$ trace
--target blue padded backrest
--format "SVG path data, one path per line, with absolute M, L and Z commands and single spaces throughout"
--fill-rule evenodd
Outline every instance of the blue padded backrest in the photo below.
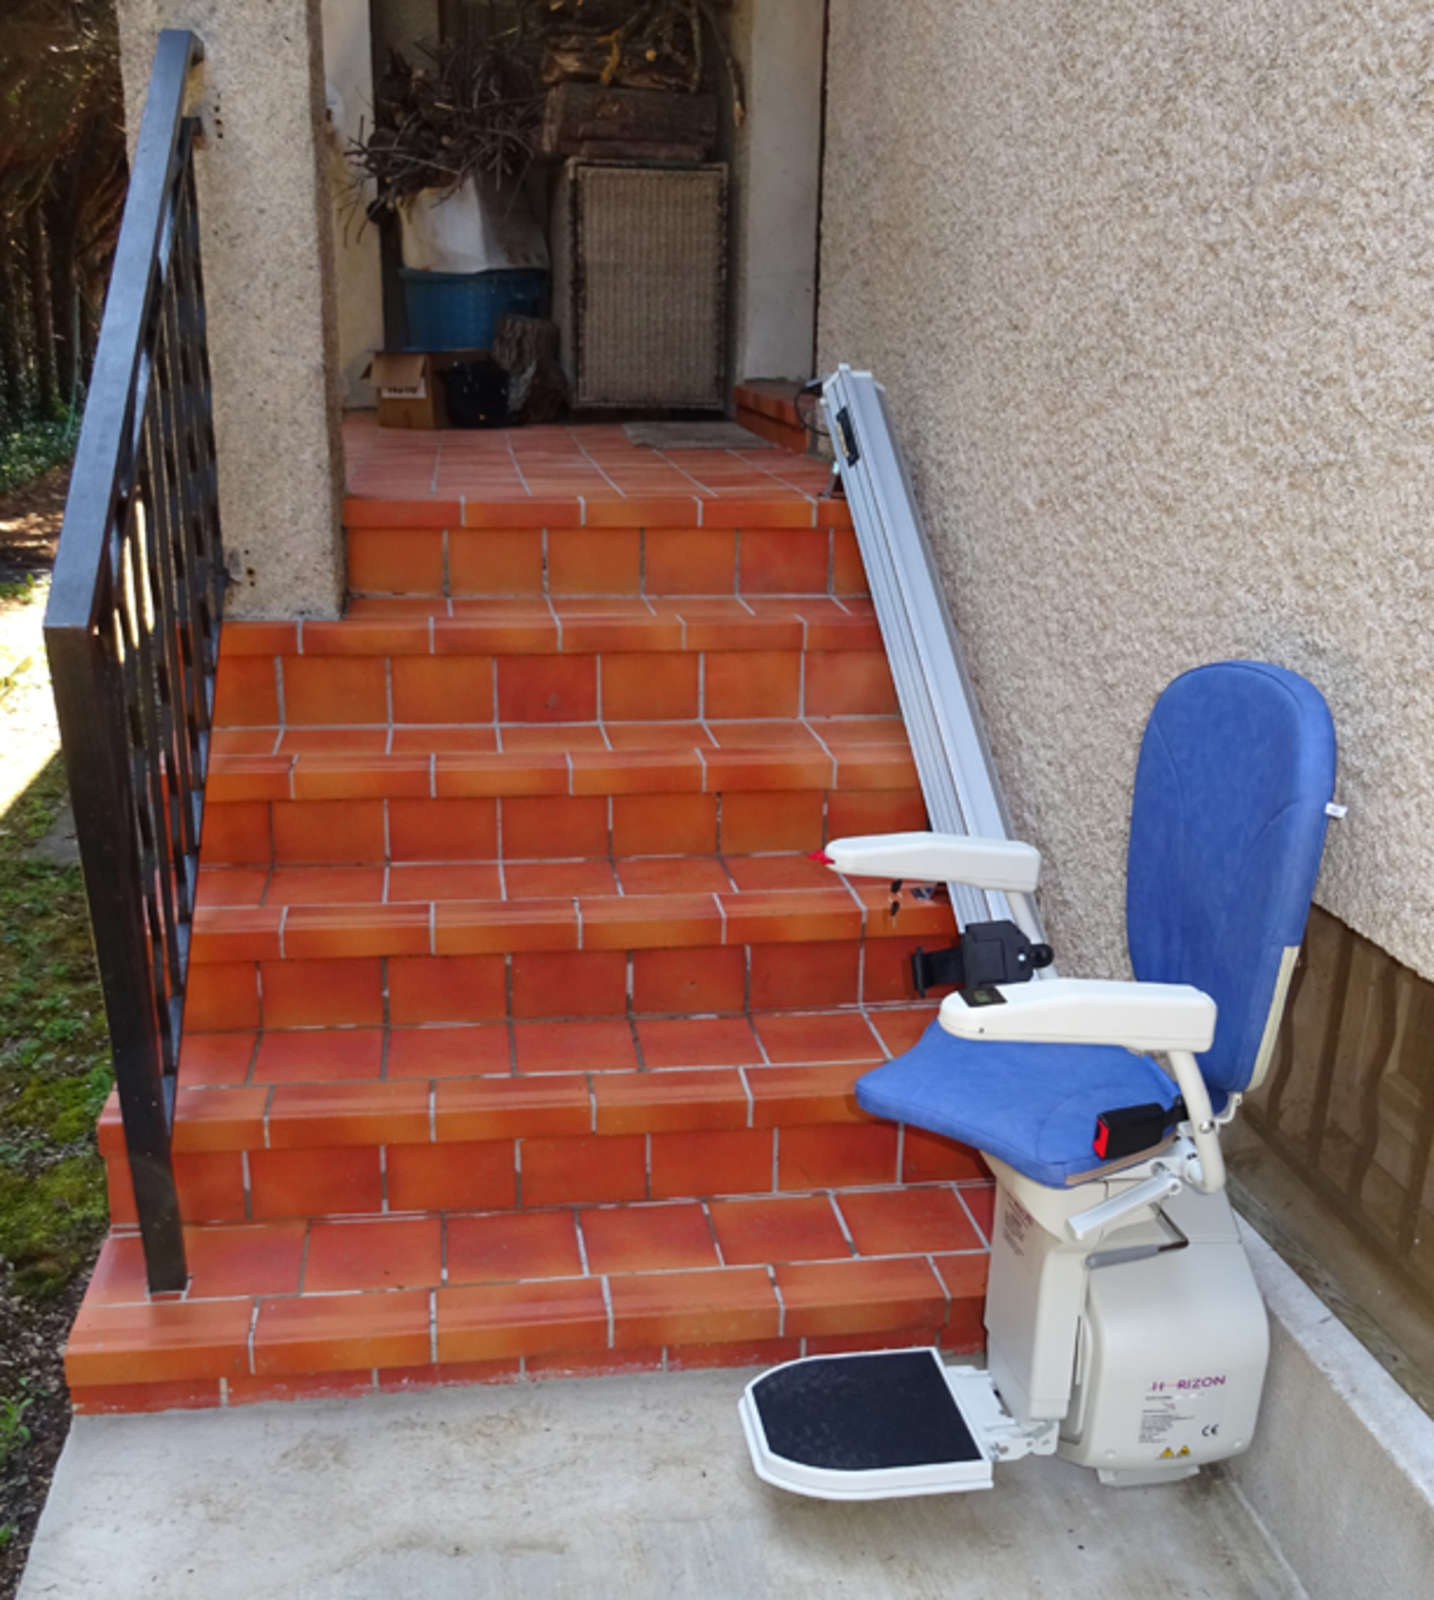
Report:
M 1180 676 L 1161 694 L 1147 724 L 1135 780 L 1127 879 L 1127 935 L 1133 970 L 1141 981 L 1191 983 L 1213 996 L 1219 1009 L 1214 1043 L 1198 1061 L 1212 1091 L 1239 1092 L 1249 1084 L 1269 1014 L 1284 949 L 1301 943 L 1320 862 L 1335 774 L 1335 737 L 1329 710 L 1317 689 L 1291 671 L 1259 662 L 1231 661 L 1204 666 Z

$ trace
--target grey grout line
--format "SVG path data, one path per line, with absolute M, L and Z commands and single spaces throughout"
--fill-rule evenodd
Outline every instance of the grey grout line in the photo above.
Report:
M 860 1015 L 876 1042 L 883 1055 L 887 1059 L 891 1059 L 891 1053 L 862 1004 L 859 1001 Z M 862 949 L 864 953 L 865 941 L 863 940 Z
M 778 1338 L 785 1337 L 786 1315 L 786 1306 L 776 1276 L 774 1264 L 768 1263 L 767 1268 L 770 1284 L 779 1308 L 779 1319 Z
M 581 1224 L 580 1212 L 576 1206 L 572 1208 L 572 1220 L 576 1237 L 582 1273 L 585 1277 L 590 1275 L 590 1267 L 585 1238 Z
M 510 431 L 505 430 L 505 442 L 512 467 L 525 493 L 531 498 L 533 493 L 522 470 L 517 454 L 514 450 Z
M 988 1252 L 991 1248 L 991 1239 L 977 1220 L 959 1184 L 950 1185 L 961 1204 L 963 1209 L 982 1248 Z M 994 1228 L 994 1214 L 992 1227 Z
M 260 1307 L 260 1300 L 256 1297 L 252 1308 L 249 1326 L 246 1339 L 246 1350 L 249 1376 L 255 1375 L 256 1371 L 255 1360 L 255 1338 Z
M 698 1202 L 708 1227 L 719 1267 L 727 1266 L 715 1225 L 714 1221 L 711 1215 L 709 1201 L 704 1198 Z
M 837 758 L 820 734 L 811 724 L 810 720 L 805 715 L 800 719 L 800 724 L 817 742 L 831 763 L 831 769 L 827 786 L 830 790 L 838 788 L 839 763 Z
M 858 1253 L 850 1232 L 845 1218 L 839 1207 L 834 1190 L 827 1190 L 826 1195 L 839 1227 L 848 1247 L 852 1257 L 856 1257 Z

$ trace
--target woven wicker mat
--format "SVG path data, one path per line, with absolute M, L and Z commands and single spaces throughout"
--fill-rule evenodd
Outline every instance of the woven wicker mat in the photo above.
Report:
M 631 422 L 624 425 L 626 436 L 633 445 L 663 450 L 708 448 L 717 449 L 753 450 L 774 448 L 769 442 L 734 421 Z

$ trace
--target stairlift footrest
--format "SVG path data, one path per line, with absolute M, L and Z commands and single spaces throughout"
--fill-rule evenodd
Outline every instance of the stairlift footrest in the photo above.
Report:
M 991 1487 L 993 1451 L 985 1443 L 980 1419 L 969 1417 L 937 1349 L 929 1348 L 811 1357 L 783 1364 L 754 1379 L 744 1393 L 739 1410 L 757 1476 L 777 1487 L 811 1497 L 835 1500 L 862 1500 L 958 1492 Z M 1000 1413 L 993 1391 L 990 1397 L 992 1413 Z

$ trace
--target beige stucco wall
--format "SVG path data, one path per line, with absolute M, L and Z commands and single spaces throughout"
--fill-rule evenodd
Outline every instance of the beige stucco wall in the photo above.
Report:
M 832 0 L 820 359 L 870 366 L 887 385 L 974 672 L 1016 822 L 1049 856 L 1044 903 L 1067 972 L 1114 970 L 1123 959 L 1121 893 L 1128 793 L 1137 739 L 1152 698 L 1175 672 L 1223 655 L 1265 656 L 1307 673 L 1330 699 L 1342 742 L 1339 794 L 1351 815 L 1333 827 L 1318 899 L 1423 974 L 1434 976 L 1434 384 L 1434 40 L 1426 7 L 1389 0 L 1205 0 L 1201 5 L 1102 0 L 1055 6 L 1003 0 L 904 0 L 873 15 L 859 0 Z
M 232 616 L 335 615 L 344 586 L 340 520 L 342 456 L 331 384 L 338 370 L 319 0 L 119 0 L 122 62 L 131 143 L 137 132 L 158 29 L 189 26 L 206 45 L 197 105 L 206 133 L 197 164 L 223 534 L 233 582 L 225 605 Z

